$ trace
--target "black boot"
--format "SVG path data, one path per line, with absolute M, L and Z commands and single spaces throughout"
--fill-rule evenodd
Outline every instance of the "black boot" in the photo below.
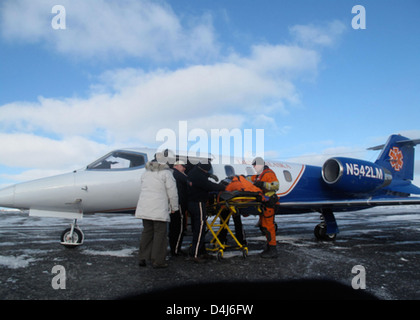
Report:
M 267 245 L 266 249 L 259 255 L 263 258 L 265 258 L 269 259 L 273 258 L 277 258 L 278 254 L 277 252 L 277 248 L 278 247 L 274 246 Z

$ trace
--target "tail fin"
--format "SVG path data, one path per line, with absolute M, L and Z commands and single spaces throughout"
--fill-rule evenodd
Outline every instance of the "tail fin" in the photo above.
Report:
M 379 165 L 391 172 L 393 179 L 390 189 L 401 192 L 410 193 L 418 193 L 420 189 L 411 184 L 414 177 L 414 146 L 420 143 L 420 139 L 412 140 L 406 137 L 399 135 L 391 135 L 386 144 L 370 148 L 369 150 L 382 150 L 375 164 Z M 401 186 L 402 187 L 394 188 L 397 186 Z

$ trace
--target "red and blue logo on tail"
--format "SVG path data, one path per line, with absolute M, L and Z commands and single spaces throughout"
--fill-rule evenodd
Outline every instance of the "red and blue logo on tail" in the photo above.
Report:
M 370 148 L 370 150 L 378 150 L 382 149 L 382 151 L 375 163 L 375 164 L 380 166 L 389 171 L 392 176 L 392 182 L 386 189 L 397 192 L 420 194 L 420 189 L 411 183 L 414 177 L 414 146 L 420 143 L 420 139 L 412 140 L 400 135 L 391 135 L 385 145 Z

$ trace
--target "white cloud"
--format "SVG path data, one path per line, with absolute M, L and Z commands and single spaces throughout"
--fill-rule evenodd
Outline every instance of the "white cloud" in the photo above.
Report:
M 208 131 L 213 128 L 240 128 L 260 125 L 282 133 L 291 129 L 287 126 L 279 126 L 272 117 L 288 115 L 291 106 L 299 104 L 300 98 L 295 83 L 297 79 L 316 76 L 321 57 L 317 50 L 294 45 L 281 45 L 262 44 L 252 46 L 250 54 L 246 56 L 236 53 L 211 63 L 192 64 L 174 69 L 156 69 L 148 71 L 136 68 L 117 69 L 104 71 L 91 86 L 88 98 L 69 97 L 65 98 L 40 97 L 34 102 L 15 102 L 0 106 L 0 147 L 5 156 L 0 157 L 0 165 L 33 168 L 16 178 L 72 168 L 76 165 L 84 166 L 96 157 L 106 153 L 113 147 L 156 145 L 156 133 L 162 128 L 178 129 L 178 121 L 188 121 L 189 129 L 200 128 Z M 195 59 L 202 56 L 201 50 L 212 55 L 218 51 L 210 17 L 206 16 L 198 23 L 195 18 L 184 26 L 169 6 L 160 2 L 125 0 L 124 5 L 110 1 L 97 0 L 92 10 L 92 3 L 80 0 L 62 1 L 67 10 L 67 30 L 53 31 L 50 26 L 52 1 L 46 0 L 36 2 L 17 0 L 2 2 L 2 33 L 4 37 L 22 41 L 46 42 L 62 53 L 89 57 L 97 54 L 105 56 L 110 55 L 144 57 L 159 59 L 167 55 L 172 59 Z M 33 27 L 20 29 L 17 20 L 23 21 L 28 20 Z
M 332 148 L 327 148 L 321 151 L 321 153 L 315 154 L 304 154 L 296 157 L 290 158 L 285 161 L 295 163 L 301 163 L 309 165 L 322 166 L 325 162 L 327 160 L 333 157 L 339 156 L 340 157 L 344 157 L 362 159 L 366 158 L 366 151 L 359 148 L 343 147 L 330 147 Z
M 285 68 L 288 72 L 296 68 L 298 73 L 305 70 L 301 65 L 307 65 L 306 73 L 313 73 L 318 59 L 315 52 L 301 49 L 282 47 L 265 45 L 261 47 L 255 46 L 250 57 L 239 58 L 236 63 L 232 60 L 208 65 L 195 65 L 175 70 L 157 70 L 149 72 L 133 69 L 121 69 L 105 72 L 100 78 L 103 82 L 93 86 L 91 96 L 85 99 L 75 98 L 56 99 L 40 97 L 37 102 L 29 103 L 14 102 L 0 107 L 0 126 L 5 130 L 56 136 L 60 137 L 83 136 L 110 143 L 136 140 L 148 144 L 154 143 L 156 132 L 162 128 L 176 128 L 179 120 L 194 121 L 203 125 L 205 129 L 223 125 L 227 128 L 241 127 L 249 115 L 267 118 L 278 113 L 287 113 L 287 106 L 300 102 L 294 84 L 284 74 Z M 277 63 L 285 57 L 289 57 L 288 62 Z M 291 58 L 296 50 L 300 53 Z
M 0 128 L 4 133 L 0 135 L 0 149 L 5 156 L 0 157 L 0 164 L 15 167 L 33 168 L 16 176 L 16 180 L 26 178 L 42 177 L 61 170 L 71 170 L 85 165 L 112 149 L 112 145 L 119 147 L 127 146 L 160 145 L 156 140 L 156 133 L 166 127 L 178 132 L 178 121 L 184 120 L 188 121 L 188 130 L 199 128 L 208 131 L 213 128 L 242 128 L 246 125 L 268 125 L 279 130 L 272 116 L 284 113 L 288 105 L 295 103 L 299 100 L 293 82 L 282 75 L 285 68 L 294 69 L 291 65 L 276 65 L 276 60 L 281 59 L 287 48 L 282 48 L 278 56 L 258 54 L 240 58 L 236 63 L 232 60 L 208 65 L 195 65 L 175 70 L 155 70 L 150 72 L 134 69 L 121 69 L 105 72 L 98 78 L 101 82 L 92 86 L 91 96 L 85 99 L 75 98 L 65 98 L 61 99 L 40 97 L 36 102 L 16 102 L 0 106 Z M 273 68 L 267 70 L 265 64 L 273 60 Z M 316 65 L 307 68 L 309 73 L 316 69 Z M 266 45 L 262 50 L 275 51 Z M 299 73 L 304 71 L 299 65 Z M 307 51 L 309 57 L 314 53 Z M 262 51 L 256 46 L 255 51 Z
M 269 74 L 272 72 L 277 74 L 280 70 L 282 76 L 293 77 L 299 76 L 303 73 L 316 72 L 320 59 L 320 55 L 315 51 L 292 45 L 293 46 L 283 45 L 256 45 L 252 47 L 251 56 L 240 60 L 240 63 L 252 70 Z
M 334 21 L 326 23 L 322 25 L 309 24 L 307 25 L 296 25 L 289 28 L 290 33 L 294 36 L 297 42 L 306 46 L 323 46 L 330 47 L 335 45 L 341 34 L 347 29 L 346 25 L 342 22 L 335 19 Z
M 74 136 L 64 140 L 56 140 L 31 134 L 18 133 L 10 134 L 0 133 L 1 163 L 7 166 L 13 167 L 36 168 L 44 170 L 56 167 L 67 168 L 77 169 L 96 159 L 91 157 L 99 156 L 109 151 L 109 146 L 98 143 L 82 137 Z
M 58 13 L 50 13 L 53 6 L 57 4 L 57 0 L 4 0 L 1 5 L 1 32 L 3 37 L 12 41 L 30 42 L 35 43 L 39 42 L 44 43 L 55 50 L 68 56 L 86 58 L 106 58 L 111 57 L 120 59 L 127 57 L 148 58 L 154 60 L 177 60 L 182 59 L 193 60 L 207 58 L 217 55 L 218 49 L 210 16 L 206 15 L 198 19 L 186 18 L 184 23 L 173 11 L 170 6 L 162 2 L 146 0 L 123 0 L 117 1 L 97 0 L 93 1 L 77 0 L 59 0 L 60 5 L 64 6 L 66 17 L 66 30 L 56 30 L 52 28 L 51 21 Z

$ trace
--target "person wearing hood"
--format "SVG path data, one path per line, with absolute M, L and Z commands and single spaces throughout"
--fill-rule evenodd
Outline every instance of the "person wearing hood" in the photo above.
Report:
M 139 266 L 146 266 L 146 261 L 151 261 L 153 268 L 164 268 L 168 266 L 165 261 L 167 252 L 167 246 L 168 242 L 167 235 L 167 227 L 170 220 L 170 214 L 178 210 L 178 194 L 175 180 L 171 171 L 167 163 L 160 161 L 159 154 L 155 154 L 155 160 L 146 163 L 146 171 L 142 174 L 141 183 L 140 194 L 136 210 L 135 217 L 143 219 L 144 228 L 141 236 L 139 254 Z

